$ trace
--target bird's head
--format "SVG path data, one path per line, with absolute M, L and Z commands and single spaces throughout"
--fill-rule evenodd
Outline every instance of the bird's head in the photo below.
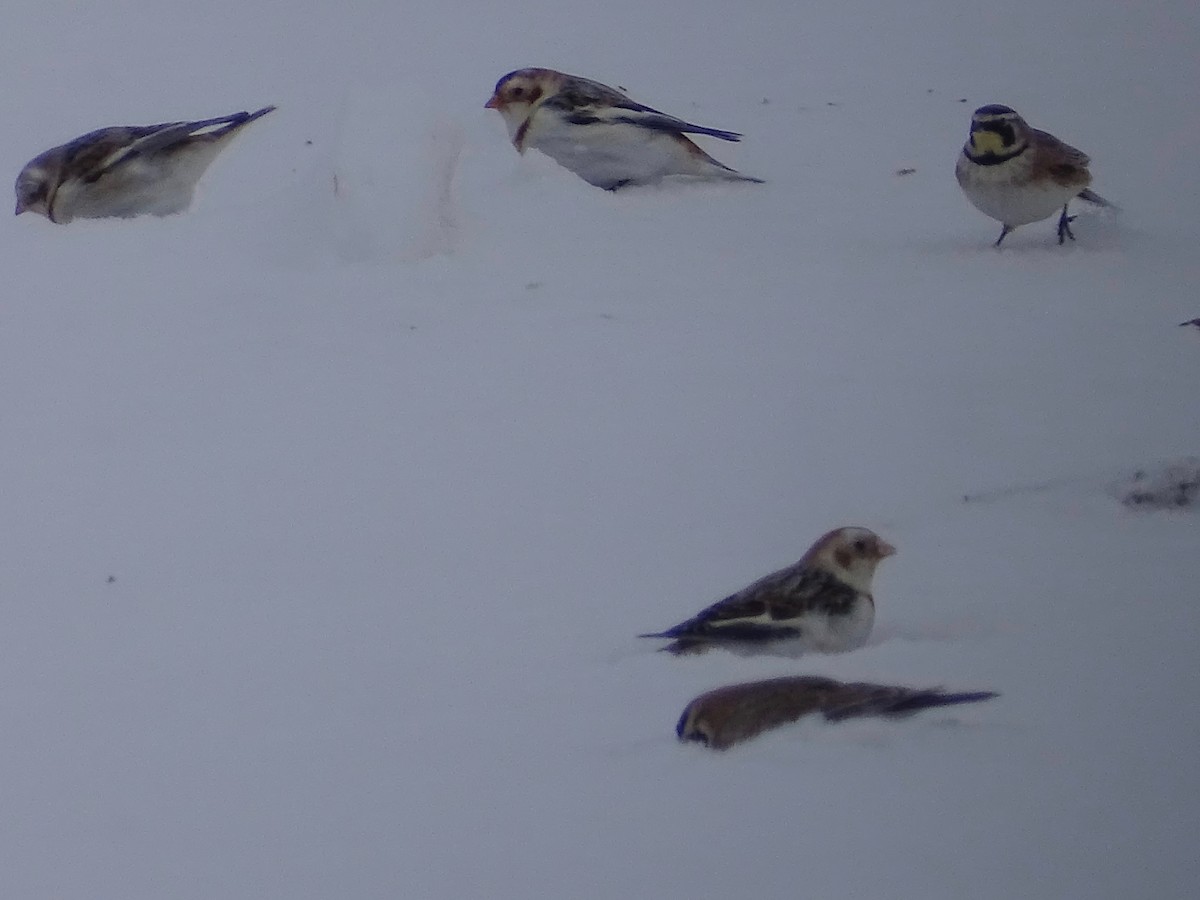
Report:
M 484 107 L 497 110 L 505 121 L 511 138 L 529 117 L 536 106 L 557 91 L 565 76 L 552 70 L 541 68 L 525 68 L 508 73 L 497 82 L 492 96 Z
M 968 156 L 973 160 L 985 162 L 990 159 L 1003 159 L 1019 153 L 1029 144 L 1030 128 L 1019 114 L 1007 106 L 993 104 L 978 108 L 973 114 L 966 148 Z
M 32 212 L 50 217 L 49 207 L 54 179 L 53 174 L 39 158 L 26 165 L 17 178 L 15 185 L 16 203 L 15 214 L 19 215 L 25 212 Z
M 805 560 L 809 565 L 829 572 L 845 583 L 864 593 L 870 593 L 872 580 L 877 564 L 883 559 L 896 553 L 896 548 L 867 528 L 855 526 L 847 526 L 830 531 L 817 541 L 806 555 Z

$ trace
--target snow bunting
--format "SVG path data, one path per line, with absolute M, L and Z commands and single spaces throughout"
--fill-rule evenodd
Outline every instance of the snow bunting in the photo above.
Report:
M 874 612 L 871 584 L 877 563 L 897 551 L 867 528 L 850 526 L 836 529 L 822 536 L 797 563 L 766 576 L 669 630 L 640 637 L 671 638 L 672 643 L 662 648 L 674 654 L 697 653 L 718 646 L 741 653 L 772 652 L 790 655 L 805 652 L 844 652 L 863 645 L 873 626 Z
M 926 708 L 977 702 L 999 696 L 993 692 L 946 693 L 939 689 L 921 689 L 865 683 L 846 683 L 818 676 L 793 676 L 722 687 L 696 697 L 685 708 L 676 728 L 680 741 L 697 741 L 713 749 L 723 750 L 773 728 L 793 722 L 808 714 L 820 712 L 826 720 L 834 722 L 849 718 L 870 716 L 901 717 Z
M 1092 180 L 1087 155 L 1046 132 L 1032 128 L 1011 108 L 1001 105 L 987 105 L 976 110 L 972 117 L 969 135 L 956 164 L 957 179 L 968 200 L 984 214 L 1000 222 L 1004 228 L 994 245 L 999 247 L 1005 237 L 1018 226 L 1045 219 L 1061 209 L 1058 225 L 1058 241 L 1061 245 L 1067 238 L 1075 239 L 1068 224 L 1075 219 L 1066 212 L 1070 200 L 1078 197 L 1099 206 L 1114 206 L 1088 188 Z
M 16 214 L 33 211 L 63 225 L 77 218 L 130 217 L 146 214 L 163 216 L 183 211 L 191 202 L 197 181 L 230 139 L 246 125 L 276 108 L 269 106 L 252 113 L 241 112 L 208 120 L 166 123 L 152 126 L 122 126 L 99 129 L 41 154 L 26 165 L 16 181 Z
M 684 135 L 701 134 L 729 141 L 740 141 L 741 134 L 694 125 L 633 101 L 620 91 L 591 80 L 543 68 L 524 68 L 501 77 L 485 107 L 499 111 L 518 153 L 534 147 L 593 185 L 612 191 L 630 184 L 646 184 L 674 175 L 761 183 L 761 179 L 745 176 L 715 160 Z

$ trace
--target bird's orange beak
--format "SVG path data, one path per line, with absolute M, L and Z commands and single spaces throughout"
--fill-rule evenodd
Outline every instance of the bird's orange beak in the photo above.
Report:
M 485 105 L 485 108 L 490 109 L 499 109 L 500 103 L 497 95 L 493 94 L 491 98 L 487 102 Z
M 16 200 L 15 215 L 19 215 L 28 210 L 27 208 L 21 199 Z
M 880 540 L 877 549 L 880 559 L 894 555 L 897 551 L 894 546 L 884 541 Z

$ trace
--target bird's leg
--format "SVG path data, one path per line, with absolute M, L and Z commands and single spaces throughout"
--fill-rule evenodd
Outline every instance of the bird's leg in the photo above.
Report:
M 1065 204 L 1058 223 L 1058 242 L 1061 246 L 1068 236 L 1073 242 L 1076 239 L 1069 226 L 1070 222 L 1074 221 L 1075 216 L 1068 216 L 1067 209 L 1069 205 Z
M 994 247 L 999 248 L 1004 238 L 1014 229 L 1004 224 L 1002 231 L 999 237 L 994 244 Z

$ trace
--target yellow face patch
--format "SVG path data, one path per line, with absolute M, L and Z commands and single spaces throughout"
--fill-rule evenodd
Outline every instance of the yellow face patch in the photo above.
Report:
M 971 132 L 971 143 L 976 155 L 1004 155 L 1011 151 L 1012 147 L 1004 144 L 1001 135 L 993 131 L 983 130 Z

